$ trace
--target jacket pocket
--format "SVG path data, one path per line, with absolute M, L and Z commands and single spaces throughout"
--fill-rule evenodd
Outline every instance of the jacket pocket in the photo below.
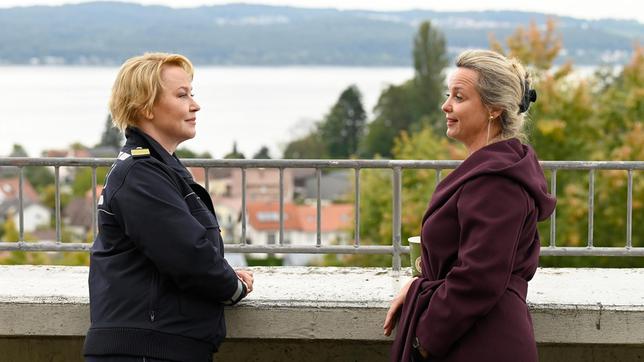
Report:
M 182 315 L 190 317 L 211 318 L 215 318 L 219 314 L 223 312 L 222 306 L 214 302 L 203 299 L 192 295 L 186 294 L 182 294 L 180 297 L 180 310 Z

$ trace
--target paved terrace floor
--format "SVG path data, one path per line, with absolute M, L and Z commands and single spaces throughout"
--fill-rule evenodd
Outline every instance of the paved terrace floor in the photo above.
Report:
M 404 282 L 410 277 L 408 268 L 397 274 L 390 269 L 370 268 L 255 267 L 255 290 L 246 300 L 226 312 L 229 340 L 241 340 L 328 341 L 362 341 L 366 343 L 387 343 L 392 339 L 382 335 L 382 323 L 390 301 Z M 530 285 L 527 300 L 533 316 L 536 339 L 540 345 L 556 344 L 567 345 L 619 345 L 638 348 L 636 355 L 641 359 L 644 343 L 644 269 L 600 269 L 550 268 L 539 270 Z M 50 337 L 82 337 L 89 326 L 89 313 L 87 279 L 88 267 L 32 266 L 0 266 L 0 337 L 43 336 Z

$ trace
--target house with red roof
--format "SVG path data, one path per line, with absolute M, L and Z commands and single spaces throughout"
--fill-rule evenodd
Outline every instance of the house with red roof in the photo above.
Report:
M 279 202 L 248 202 L 247 207 L 247 240 L 254 245 L 272 245 L 279 244 L 280 223 L 279 218 Z M 316 245 L 317 239 L 317 206 L 313 204 L 296 204 L 288 202 L 284 204 L 284 230 L 283 245 Z M 345 244 L 350 243 L 354 209 L 353 204 L 340 204 L 324 203 L 321 208 L 320 228 L 321 232 L 321 241 L 322 245 Z M 294 265 L 305 265 L 317 257 L 313 254 L 288 254 L 289 261 L 285 261 L 285 264 Z

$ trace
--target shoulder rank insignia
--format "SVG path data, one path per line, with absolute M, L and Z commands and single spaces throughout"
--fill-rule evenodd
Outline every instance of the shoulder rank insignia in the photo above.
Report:
M 150 156 L 150 152 L 148 148 L 144 148 L 138 147 L 134 149 L 131 149 L 131 153 L 132 157 L 137 158 L 149 157 Z

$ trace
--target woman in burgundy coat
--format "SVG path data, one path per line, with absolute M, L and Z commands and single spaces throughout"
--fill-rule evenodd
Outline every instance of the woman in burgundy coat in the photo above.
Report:
M 547 183 L 534 151 L 519 141 L 525 113 L 536 97 L 524 68 L 515 60 L 490 51 L 474 50 L 462 53 L 456 60 L 457 68 L 448 82 L 449 91 L 442 109 L 446 114 L 447 136 L 463 143 L 470 153 L 467 159 L 438 185 L 422 221 L 422 276 L 409 281 L 393 301 L 385 319 L 384 330 L 388 336 L 397 324 L 397 332 L 391 355 L 391 361 L 513 361 L 530 362 L 538 360 L 531 319 L 526 303 L 527 283 L 534 275 L 538 265 L 540 245 L 536 222 L 546 219 L 554 211 L 555 201 L 547 192 Z

